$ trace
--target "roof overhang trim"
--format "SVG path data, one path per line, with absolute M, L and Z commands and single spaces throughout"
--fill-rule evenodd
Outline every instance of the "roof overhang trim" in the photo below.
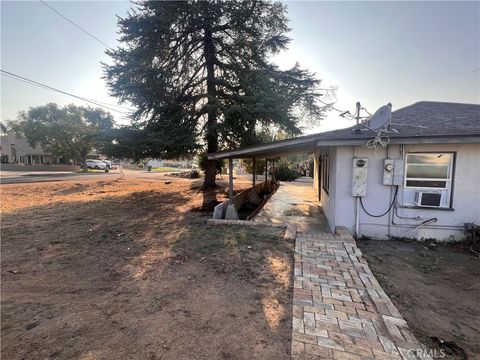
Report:
M 369 139 L 364 138 L 360 139 L 329 139 L 321 140 L 313 138 L 304 139 L 298 138 L 296 139 L 286 140 L 279 142 L 273 142 L 269 144 L 264 144 L 252 147 L 241 149 L 208 154 L 208 159 L 212 160 L 226 158 L 251 158 L 255 157 L 262 158 L 262 157 L 269 158 L 296 153 L 309 153 L 313 152 L 318 148 L 326 146 L 349 146 L 365 145 Z M 467 136 L 417 137 L 392 137 L 389 144 L 427 144 L 480 143 L 480 136 L 475 135 L 473 136 Z

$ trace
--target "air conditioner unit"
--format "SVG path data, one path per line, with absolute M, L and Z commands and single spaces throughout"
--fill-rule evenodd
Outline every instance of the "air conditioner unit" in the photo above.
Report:
M 440 207 L 441 205 L 441 193 L 439 192 L 431 192 L 417 191 L 415 197 L 415 201 L 416 205 L 421 206 L 436 207 Z

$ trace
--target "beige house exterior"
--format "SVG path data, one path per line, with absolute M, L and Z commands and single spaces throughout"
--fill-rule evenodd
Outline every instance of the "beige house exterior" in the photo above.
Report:
M 75 164 L 75 161 L 68 159 L 58 158 L 42 149 L 40 145 L 33 147 L 30 145 L 26 138 L 17 136 L 12 132 L 0 135 L 0 148 L 1 162 L 2 164 L 31 165 L 31 166 L 42 165 Z M 102 156 L 94 150 L 87 155 L 87 159 L 100 159 Z
M 40 146 L 32 147 L 25 138 L 16 136 L 12 133 L 8 133 L 0 136 L 1 142 L 0 148 L 1 156 L 1 163 L 30 165 L 53 164 L 58 160 L 54 156 L 44 151 Z

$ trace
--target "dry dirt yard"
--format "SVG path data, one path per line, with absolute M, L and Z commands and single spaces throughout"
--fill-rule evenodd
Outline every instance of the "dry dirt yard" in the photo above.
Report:
M 384 241 L 367 240 L 358 242 L 375 276 L 402 314 L 418 338 L 429 348 L 434 350 L 439 357 L 443 346 L 446 356 L 442 359 L 480 359 L 480 260 L 468 254 L 455 251 L 451 246 L 428 242 Z M 444 340 L 443 345 L 438 340 Z
M 2 185 L 1 317 L 1 355 L 5 359 L 288 359 L 290 350 L 293 252 L 293 244 L 287 243 L 278 229 L 252 229 L 237 227 L 205 226 L 206 210 L 227 196 L 224 188 L 213 192 L 202 192 L 199 181 L 180 179 L 143 180 L 138 179 L 94 180 L 7 185 Z

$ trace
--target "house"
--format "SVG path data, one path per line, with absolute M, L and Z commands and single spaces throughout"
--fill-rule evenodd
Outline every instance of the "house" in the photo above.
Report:
M 392 237 L 423 238 L 432 238 L 440 240 L 462 239 L 465 223 L 480 223 L 480 105 L 422 101 L 392 112 L 390 124 L 379 136 L 361 124 L 349 128 L 331 131 L 225 152 L 210 154 L 209 159 L 230 158 L 272 158 L 291 153 L 307 152 L 315 154 L 314 185 L 319 201 L 332 231 L 338 226 L 344 226 L 359 237 L 363 236 L 380 239 Z M 376 148 L 372 142 L 376 137 L 378 141 Z
M 0 135 L 0 159 L 2 164 L 23 165 L 42 165 L 65 164 L 75 164 L 75 161 L 69 159 L 59 158 L 47 152 L 39 145 L 32 147 L 26 138 L 17 135 L 12 132 L 8 132 Z M 87 154 L 87 159 L 99 159 L 103 156 L 94 150 Z
M 20 137 L 11 132 L 0 135 L 1 145 L 0 144 L 1 159 L 1 163 L 19 164 L 26 165 L 32 165 L 51 164 L 55 163 L 57 159 L 52 155 L 43 150 L 40 146 L 32 147 L 29 143 L 26 138 Z

